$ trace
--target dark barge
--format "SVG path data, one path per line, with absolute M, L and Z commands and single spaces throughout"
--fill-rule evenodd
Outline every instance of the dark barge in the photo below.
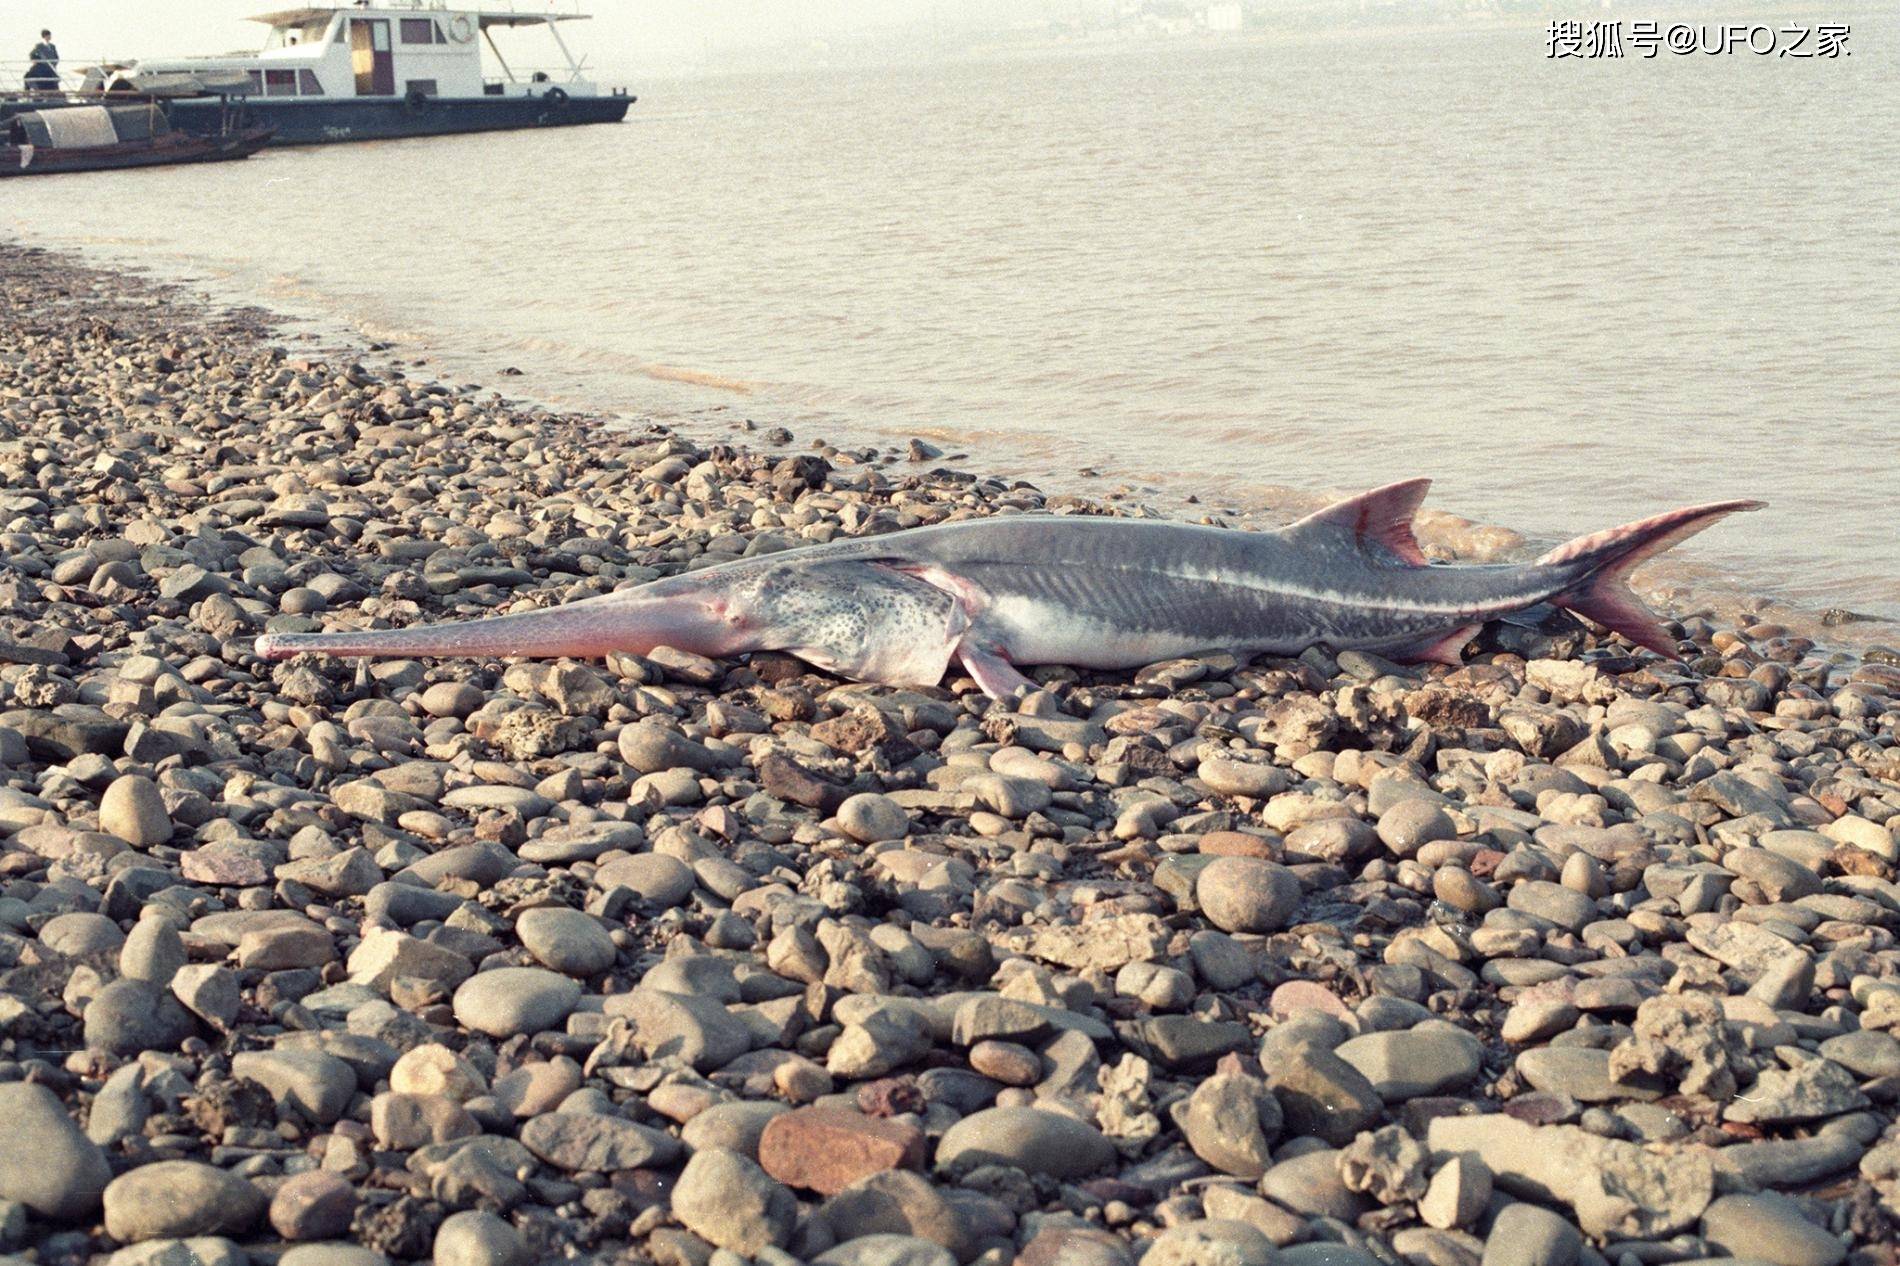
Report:
M 273 131 L 267 127 L 232 126 L 229 114 L 217 134 L 201 135 L 174 129 L 156 102 L 56 106 L 12 112 L 0 120 L 0 177 L 6 177 L 228 161 L 246 158 L 268 144 Z

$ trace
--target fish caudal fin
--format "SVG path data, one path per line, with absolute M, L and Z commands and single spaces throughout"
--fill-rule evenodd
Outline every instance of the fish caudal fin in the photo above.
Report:
M 1675 510 L 1646 519 L 1574 539 L 1537 560 L 1538 565 L 1586 569 L 1578 582 L 1551 601 L 1621 635 L 1631 642 L 1673 659 L 1679 657 L 1676 641 L 1629 586 L 1629 575 L 1642 563 L 1684 541 L 1732 513 L 1759 509 L 1766 503 L 1753 500 L 1734 500 Z

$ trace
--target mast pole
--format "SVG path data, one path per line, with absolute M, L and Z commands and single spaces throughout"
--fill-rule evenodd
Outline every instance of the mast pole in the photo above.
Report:
M 484 25 L 481 29 L 483 37 L 487 42 L 505 76 L 510 83 L 515 83 L 519 82 L 493 39 L 492 29 Z
M 579 77 L 582 68 L 575 60 L 559 31 L 556 19 L 550 15 L 547 19 L 547 27 L 567 61 L 570 72 L 570 81 Z

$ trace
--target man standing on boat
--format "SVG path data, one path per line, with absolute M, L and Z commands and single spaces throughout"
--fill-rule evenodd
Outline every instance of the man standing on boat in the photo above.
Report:
M 59 58 L 57 47 L 53 44 L 50 30 L 41 30 L 39 43 L 35 45 L 29 54 L 29 66 L 24 78 L 24 86 L 27 91 L 56 91 L 59 86 L 57 66 Z

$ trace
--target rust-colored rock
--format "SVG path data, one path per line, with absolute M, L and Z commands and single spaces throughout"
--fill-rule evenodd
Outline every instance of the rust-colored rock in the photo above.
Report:
M 1486 726 L 1490 721 L 1490 713 L 1484 702 L 1472 695 L 1434 687 L 1426 687 L 1405 697 L 1404 706 L 1409 714 L 1433 728 L 1472 728 Z
M 882 748 L 891 759 L 901 762 L 915 757 L 918 749 L 910 743 L 904 730 L 886 713 L 868 709 L 855 709 L 841 715 L 812 725 L 809 732 L 812 738 L 840 752 L 856 755 L 875 748 Z
M 1893 877 L 1894 867 L 1876 854 L 1854 847 L 1843 846 L 1834 850 L 1828 855 L 1828 861 L 1845 875 L 1871 877 L 1885 880 Z
M 768 1174 L 781 1183 L 831 1196 L 871 1174 L 900 1168 L 921 1169 L 924 1160 L 925 1136 L 917 1127 L 885 1118 L 871 1117 L 842 1108 L 813 1105 L 776 1116 L 767 1125 L 759 1142 L 759 1162 Z
M 927 1102 L 915 1078 L 908 1075 L 879 1079 L 865 1083 L 858 1088 L 857 1101 L 859 1112 L 865 1115 L 882 1118 L 908 1113 L 923 1113 Z
M 1277 862 L 1282 860 L 1281 849 L 1272 841 L 1260 836 L 1238 831 L 1212 831 L 1203 835 L 1198 842 L 1197 853 L 1209 856 L 1233 856 L 1250 857 Z
M 1503 1113 L 1528 1124 L 1537 1125 L 1555 1124 L 1561 1122 L 1575 1110 L 1575 1104 L 1565 1096 L 1534 1091 L 1516 1096 L 1502 1104 Z
M 1270 1000 L 1270 1009 L 1275 1018 L 1284 1019 L 1303 1012 L 1316 1011 L 1344 1019 L 1351 1011 L 1338 996 L 1323 986 L 1310 981 L 1291 981 L 1282 984 L 1273 991 Z
M 1506 855 L 1502 852 L 1494 849 L 1481 849 L 1472 856 L 1467 864 L 1468 871 L 1475 877 L 1482 879 L 1487 878 L 1494 873 L 1504 860 Z
M 770 753 L 761 760 L 758 767 L 759 782 L 768 794 L 782 800 L 818 809 L 827 814 L 833 813 L 849 794 L 845 788 L 786 757 L 777 753 Z

